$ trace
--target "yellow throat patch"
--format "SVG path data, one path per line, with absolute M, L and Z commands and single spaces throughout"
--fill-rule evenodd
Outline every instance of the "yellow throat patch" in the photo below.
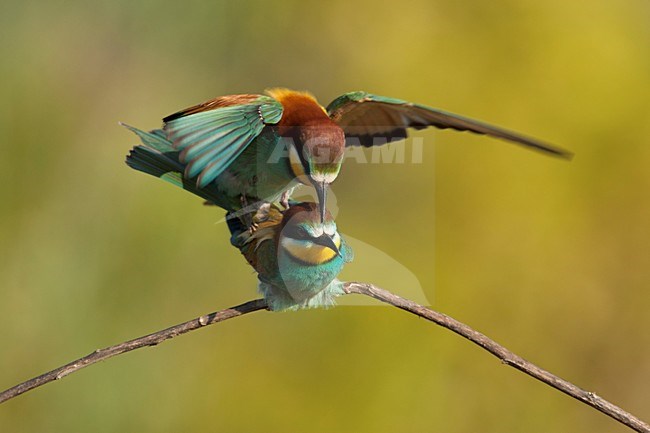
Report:
M 289 238 L 284 238 L 281 242 L 281 247 L 285 249 L 291 256 L 297 260 L 313 265 L 318 265 L 326 263 L 332 260 L 337 254 L 331 249 L 327 247 L 313 243 L 310 243 L 307 247 L 303 242 Z M 341 238 L 337 236 L 335 244 L 339 249 L 341 245 Z

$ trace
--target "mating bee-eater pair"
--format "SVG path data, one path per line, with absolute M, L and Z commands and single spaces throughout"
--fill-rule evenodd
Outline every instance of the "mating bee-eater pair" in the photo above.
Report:
M 226 210 L 232 218 L 239 216 L 243 226 L 230 222 L 232 240 L 258 272 L 262 291 L 270 305 L 285 309 L 292 302 L 297 306 L 312 306 L 303 293 L 311 293 L 312 298 L 329 286 L 351 254 L 342 254 L 334 239 L 341 240 L 326 209 L 327 190 L 340 173 L 346 146 L 375 146 L 406 138 L 408 128 L 422 129 L 430 126 L 478 133 L 506 140 L 557 156 L 570 157 L 570 153 L 540 141 L 491 125 L 440 110 L 396 99 L 359 92 L 347 93 L 335 99 L 325 109 L 310 93 L 271 88 L 266 95 L 244 94 L 219 97 L 165 117 L 162 128 L 147 132 L 125 125 L 139 136 L 144 146 L 135 146 L 126 162 L 133 168 L 170 181 Z M 317 213 L 309 203 L 283 211 L 267 204 L 280 201 L 287 209 L 291 192 L 300 183 L 314 186 L 319 201 Z M 260 220 L 259 209 L 266 208 L 263 235 L 256 234 L 255 219 Z M 290 280 L 292 289 L 280 283 Z M 325 268 L 328 278 L 319 277 Z M 290 235 L 300 231 L 302 238 Z M 293 257 L 292 262 L 279 257 Z M 250 251 L 250 242 L 257 246 Z M 302 290 L 294 289 L 302 284 Z

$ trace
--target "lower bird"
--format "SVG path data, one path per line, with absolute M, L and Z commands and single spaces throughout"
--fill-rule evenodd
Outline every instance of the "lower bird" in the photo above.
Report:
M 321 218 L 324 218 L 326 195 L 329 186 L 339 175 L 346 146 L 377 146 L 405 138 L 409 128 L 420 129 L 432 127 L 477 133 L 509 141 L 556 156 L 571 158 L 569 152 L 538 140 L 499 127 L 434 108 L 359 91 L 342 94 L 325 108 L 309 93 L 277 88 L 266 91 L 268 95 L 246 94 L 222 96 L 183 110 L 164 118 L 162 128 L 147 132 L 126 126 L 141 137 L 143 145 L 165 155 L 156 155 L 149 150 L 148 165 L 131 165 L 136 169 L 159 176 L 161 166 L 172 165 L 183 172 L 183 184 L 187 189 L 208 190 L 204 193 L 215 196 L 213 202 L 229 211 L 236 211 L 252 202 L 281 200 L 286 203 L 293 187 L 301 183 L 314 186 L 318 196 Z
M 259 290 L 266 300 L 270 309 L 275 311 L 307 308 L 332 306 L 336 297 L 343 294 L 343 284 L 336 278 L 345 264 L 351 261 L 353 257 L 352 250 L 339 233 L 330 213 L 326 212 L 324 220 L 321 221 L 319 207 L 314 203 L 307 202 L 294 204 L 285 211 L 273 204 L 265 204 L 259 208 L 253 218 L 253 226 L 249 228 L 237 218 L 227 218 L 231 234 L 231 243 L 240 250 L 248 262 L 258 272 Z

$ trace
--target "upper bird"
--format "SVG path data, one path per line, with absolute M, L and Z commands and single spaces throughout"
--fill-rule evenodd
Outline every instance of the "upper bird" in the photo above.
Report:
M 384 144 L 407 137 L 407 128 L 421 129 L 433 127 L 478 133 L 510 141 L 553 155 L 570 158 L 572 153 L 529 137 L 475 120 L 430 107 L 359 91 L 343 94 L 325 107 L 321 106 L 311 94 L 282 88 L 266 90 L 267 95 L 246 94 L 222 96 L 165 117 L 162 129 L 146 132 L 127 126 L 139 136 L 146 147 L 157 149 L 150 154 L 149 165 L 131 166 L 147 173 L 160 176 L 161 165 L 175 164 L 175 170 L 182 169 L 184 186 L 200 190 L 209 189 L 214 203 L 231 212 L 236 212 L 251 202 L 273 202 L 279 199 L 286 204 L 291 191 L 298 183 L 312 184 L 317 191 L 321 219 L 324 219 L 327 188 L 339 174 L 346 146 L 362 145 L 366 147 Z M 160 146 L 173 150 L 160 152 Z

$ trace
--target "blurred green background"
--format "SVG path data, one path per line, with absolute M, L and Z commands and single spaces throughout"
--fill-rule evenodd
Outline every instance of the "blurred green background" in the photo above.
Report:
M 4 389 L 91 351 L 254 298 L 256 279 L 239 253 L 229 246 L 221 212 L 201 206 L 201 200 L 156 179 L 128 169 L 122 160 L 136 138 L 116 124 L 121 120 L 143 128 L 159 127 L 162 116 L 218 95 L 251 92 L 278 85 L 312 91 L 324 105 L 344 91 L 363 90 L 423 103 L 499 124 L 572 149 L 577 157 L 569 163 L 476 135 L 435 131 L 416 133 L 425 143 L 422 164 L 346 164 L 335 188 L 339 230 L 386 253 L 415 276 L 435 308 L 464 321 L 528 359 L 648 420 L 650 373 L 650 7 L 645 0 L 570 2 L 421 0 L 396 2 L 210 1 L 8 1 L 3 2 L 0 18 L 0 330 L 0 388 Z M 4 432 L 174 432 L 183 431 L 288 432 L 468 432 L 628 431 L 609 418 L 510 368 L 454 334 L 388 307 L 342 307 L 330 310 L 277 314 L 260 312 L 199 331 L 155 347 L 120 356 L 0 405 L 0 429 Z M 344 279 L 365 279 L 380 284 L 392 280 L 392 267 L 375 268 L 361 257 L 344 271 Z

